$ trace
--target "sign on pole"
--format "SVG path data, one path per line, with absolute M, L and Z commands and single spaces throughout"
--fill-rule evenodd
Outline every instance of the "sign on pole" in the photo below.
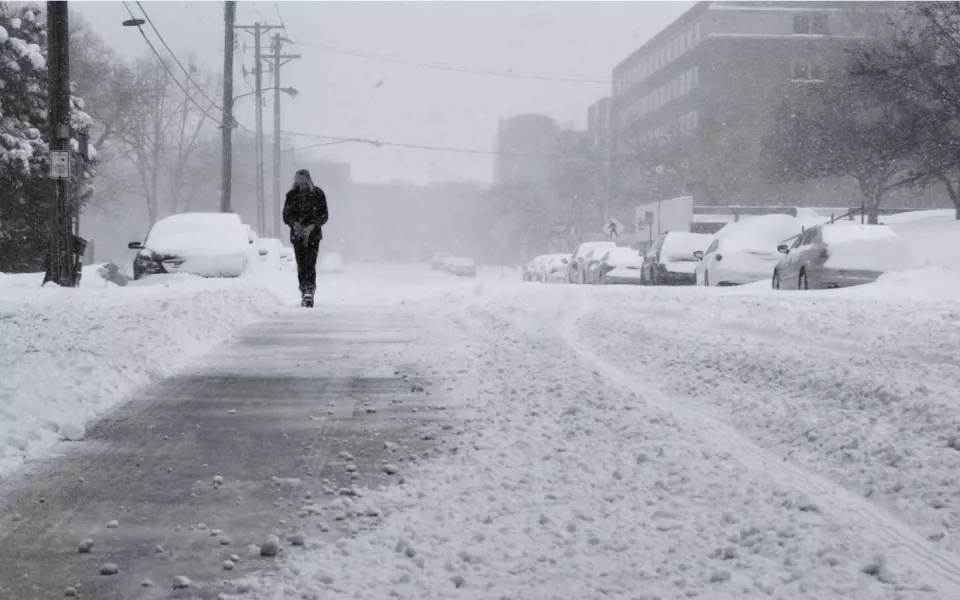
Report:
M 644 220 L 647 225 L 651 225 L 655 223 L 654 212 L 652 211 L 645 211 L 645 216 Z
M 50 156 L 50 177 L 53 179 L 69 179 L 70 175 L 70 168 L 69 151 L 51 151 Z
M 602 229 L 609 239 L 618 239 L 624 232 L 624 227 L 616 218 L 610 218 Z

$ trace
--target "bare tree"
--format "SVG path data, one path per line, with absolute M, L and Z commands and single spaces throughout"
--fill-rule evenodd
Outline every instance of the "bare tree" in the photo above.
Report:
M 146 201 L 149 223 L 153 224 L 159 216 L 161 195 L 170 198 L 170 208 L 174 210 L 190 209 L 192 188 L 186 177 L 195 153 L 203 140 L 203 134 L 210 129 L 209 107 L 200 108 L 184 93 L 159 61 L 150 57 L 137 60 L 134 69 L 135 81 L 133 92 L 136 110 L 124 116 L 115 130 L 117 144 L 126 150 L 124 156 L 135 166 L 140 185 L 138 192 Z M 213 78 L 207 77 L 204 82 L 209 86 L 213 86 Z
M 914 152 L 914 163 L 909 181 L 923 184 L 938 183 L 943 185 L 956 210 L 956 218 L 960 220 L 960 2 L 918 2 L 906 4 L 905 12 L 890 17 L 887 28 L 892 34 L 884 41 L 858 51 L 850 73 L 860 88 L 892 112 L 907 116 L 913 128 L 908 132 L 902 132 L 901 146 L 909 140 Z

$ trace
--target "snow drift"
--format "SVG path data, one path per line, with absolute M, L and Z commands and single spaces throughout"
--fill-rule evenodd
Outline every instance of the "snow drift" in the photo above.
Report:
M 173 372 L 279 303 L 270 281 L 245 277 L 237 280 L 207 280 L 179 274 L 165 283 L 119 288 L 95 276 L 95 267 L 86 268 L 80 289 L 40 288 L 42 274 L 0 276 L 0 474 L 6 473 L 34 457 L 57 440 L 82 438 L 82 425 L 128 397 L 134 391 Z

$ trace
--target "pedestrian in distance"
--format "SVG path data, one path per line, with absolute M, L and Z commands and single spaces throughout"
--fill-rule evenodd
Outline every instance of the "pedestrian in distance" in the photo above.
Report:
M 326 224 L 329 218 L 326 197 L 323 191 L 314 184 L 308 170 L 302 169 L 296 172 L 293 187 L 287 192 L 282 214 L 283 222 L 291 229 L 290 240 L 293 247 L 297 264 L 299 285 L 302 299 L 301 306 L 313 307 L 316 287 L 316 269 L 320 241 L 322 240 L 322 226 Z

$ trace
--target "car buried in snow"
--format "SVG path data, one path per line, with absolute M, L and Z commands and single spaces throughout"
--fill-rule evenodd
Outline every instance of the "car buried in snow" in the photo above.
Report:
M 138 251 L 133 262 L 134 277 L 137 281 L 145 276 L 182 273 L 208 277 L 239 277 L 248 266 L 251 240 L 239 216 L 234 213 L 182 213 L 166 217 L 153 224 L 144 242 L 130 242 L 128 248 Z
M 471 277 L 476 276 L 477 272 L 475 263 L 472 259 L 463 257 L 452 257 L 445 262 L 444 270 L 448 273 L 461 277 Z
M 772 277 L 772 288 L 801 290 L 838 288 L 860 285 L 874 282 L 885 272 L 915 268 L 917 264 L 908 246 L 889 226 L 855 224 L 839 222 L 809 227 L 790 244 L 782 244 L 777 248 L 783 255 L 774 270 Z
M 445 252 L 440 252 L 442 253 L 437 253 L 431 258 L 430 263 L 430 268 L 435 271 L 439 270 L 443 270 L 445 264 L 447 260 L 453 258 L 451 253 Z
M 539 270 L 537 274 L 537 280 L 543 283 L 566 283 L 566 266 L 570 258 L 570 254 L 553 254 L 545 256 L 543 261 L 541 261 Z
M 609 241 L 603 241 L 599 242 L 583 242 L 569 258 L 567 264 L 566 282 L 571 283 L 584 284 L 586 280 L 586 272 L 587 266 L 586 257 L 592 250 L 600 248 L 607 249 L 616 247 L 615 242 Z
M 662 235 L 655 240 L 645 255 L 642 270 L 642 284 L 647 285 L 696 285 L 696 267 L 699 260 L 694 253 L 706 251 L 714 237 L 709 234 L 682 232 L 669 232 Z
M 596 270 L 596 283 L 603 285 L 621 284 L 634 285 L 640 284 L 642 270 L 644 259 L 643 254 L 636 250 L 624 247 L 618 247 L 609 250 L 601 257 Z

